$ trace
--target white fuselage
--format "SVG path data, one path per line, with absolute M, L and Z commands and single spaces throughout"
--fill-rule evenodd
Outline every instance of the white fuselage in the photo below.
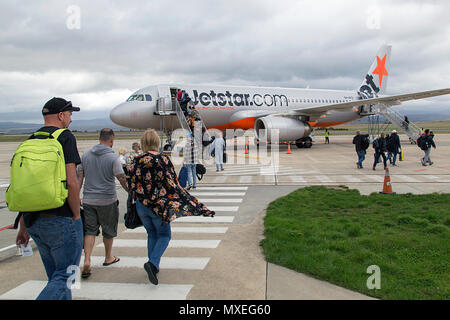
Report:
M 229 129 L 252 129 L 258 115 L 266 115 L 272 113 L 283 113 L 308 107 L 342 103 L 360 99 L 355 91 L 326 90 L 318 89 L 307 89 L 264 87 L 232 86 L 201 85 L 159 85 L 142 88 L 131 95 L 140 96 L 141 101 L 137 100 L 127 101 L 115 107 L 111 112 L 110 118 L 117 124 L 126 127 L 140 129 L 152 128 L 160 130 L 160 115 L 155 115 L 156 105 L 156 99 L 163 98 L 169 104 L 176 89 L 182 89 L 187 92 L 205 124 L 206 128 Z M 326 127 L 352 121 L 361 117 L 356 110 L 350 109 L 345 111 L 330 111 L 321 118 L 310 122 L 311 127 Z M 172 125 L 178 128 L 176 116 Z

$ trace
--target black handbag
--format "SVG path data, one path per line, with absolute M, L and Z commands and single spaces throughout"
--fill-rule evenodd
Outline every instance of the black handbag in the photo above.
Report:
M 206 172 L 206 168 L 201 164 L 196 164 L 196 175 L 198 179 L 198 180 L 202 180 L 203 176 Z
M 136 205 L 136 200 L 133 196 L 129 195 L 129 198 L 127 202 L 127 211 L 124 216 L 124 220 L 126 228 L 130 229 L 134 229 L 143 225 L 143 224 L 137 212 Z

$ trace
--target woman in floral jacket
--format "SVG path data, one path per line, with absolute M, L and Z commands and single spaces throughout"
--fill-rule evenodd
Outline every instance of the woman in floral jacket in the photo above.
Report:
M 167 247 L 171 238 L 170 222 L 179 217 L 185 216 L 200 215 L 213 217 L 215 213 L 210 210 L 187 192 L 180 185 L 173 164 L 168 157 L 159 153 L 160 139 L 155 130 L 150 129 L 145 131 L 141 141 L 143 153 L 135 158 L 133 162 L 127 166 L 130 190 L 136 196 L 136 208 L 139 216 L 148 234 L 148 253 L 149 261 L 143 265 L 152 284 L 159 284 L 156 274 L 159 270 L 160 259 Z

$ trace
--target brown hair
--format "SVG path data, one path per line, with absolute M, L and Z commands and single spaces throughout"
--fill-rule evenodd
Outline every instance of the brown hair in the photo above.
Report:
M 109 140 L 114 137 L 114 133 L 112 129 L 108 128 L 104 128 L 100 131 L 99 140 L 104 142 Z
M 141 144 L 142 150 L 144 153 L 150 151 L 159 151 L 160 143 L 160 139 L 157 133 L 154 129 L 147 129 L 144 133 L 141 139 Z

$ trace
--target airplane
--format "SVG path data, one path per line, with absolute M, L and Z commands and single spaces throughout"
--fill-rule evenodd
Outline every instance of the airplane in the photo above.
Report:
M 271 129 L 278 129 L 279 141 L 295 141 L 297 147 L 311 147 L 312 143 L 311 134 L 316 127 L 329 127 L 347 123 L 371 114 L 373 105 L 379 104 L 390 107 L 406 101 L 450 94 L 450 88 L 389 96 L 385 95 L 390 67 L 391 45 L 383 45 L 379 49 L 360 86 L 355 90 L 338 90 L 245 86 L 178 84 L 180 85 L 153 85 L 137 90 L 124 102 L 116 106 L 110 113 L 110 119 L 118 125 L 135 129 L 147 129 L 164 130 L 158 110 L 163 106 L 172 106 L 177 91 L 181 89 L 187 92 L 207 129 L 216 129 L 224 131 L 228 129 L 255 129 L 256 139 L 262 138 L 259 131 L 266 129 L 266 141 L 270 139 Z M 176 128 L 181 126 L 174 112 L 170 117 L 168 126 Z

